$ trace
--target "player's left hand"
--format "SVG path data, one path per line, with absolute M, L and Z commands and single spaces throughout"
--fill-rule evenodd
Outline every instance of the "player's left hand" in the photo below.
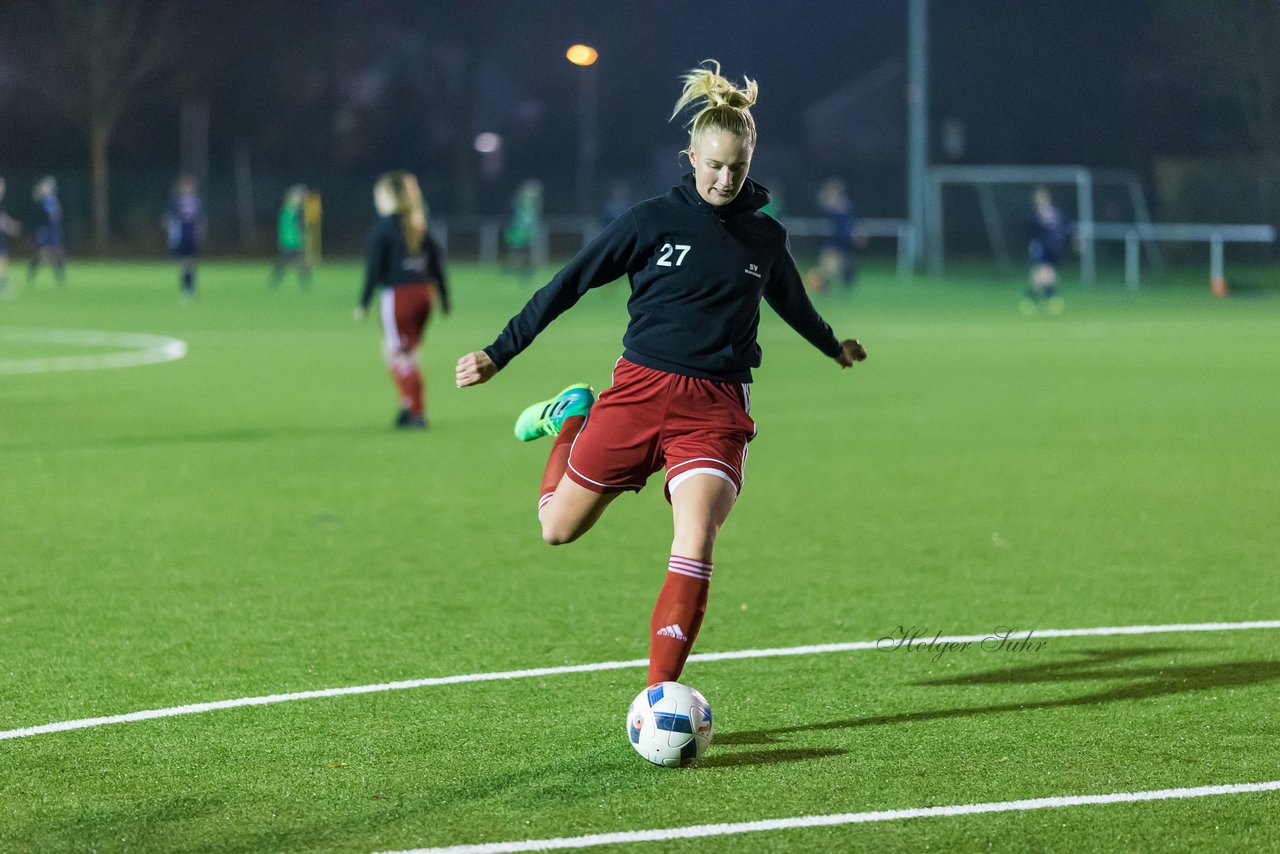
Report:
M 353 320 L 357 322 L 363 321 L 367 314 L 367 310 L 361 306 L 356 306 L 353 310 Z
M 847 339 L 841 342 L 842 352 L 834 359 L 844 368 L 851 367 L 854 363 L 862 361 L 867 358 L 867 352 L 864 346 L 860 342 L 855 339 Z

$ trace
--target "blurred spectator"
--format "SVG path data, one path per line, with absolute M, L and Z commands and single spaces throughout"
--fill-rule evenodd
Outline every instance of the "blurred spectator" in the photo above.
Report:
M 41 179 L 34 188 L 33 198 L 37 205 L 36 251 L 30 262 L 27 279 L 29 283 L 33 282 L 41 263 L 53 266 L 55 278 L 59 285 L 65 285 L 65 262 L 66 258 L 62 222 L 62 209 L 58 199 L 56 179 L 50 175 Z
M 632 192 L 629 183 L 623 180 L 617 180 L 611 184 L 609 194 L 601 210 L 600 222 L 601 226 L 606 226 L 627 212 L 632 205 Z
M 193 176 L 186 175 L 179 178 L 175 185 L 174 196 L 170 209 L 165 218 L 169 250 L 180 262 L 180 289 L 183 299 L 189 301 L 195 296 L 196 257 L 200 240 L 203 236 L 204 230 L 202 203 L 197 191 L 197 182 Z
M 299 283 L 304 289 L 309 287 L 311 276 L 310 258 L 307 249 L 307 226 L 304 207 L 307 190 L 303 185 L 294 185 L 286 191 L 278 218 L 278 254 L 273 267 L 270 283 L 272 287 L 278 286 L 288 268 L 292 267 L 297 270 Z
M 526 279 L 532 278 L 534 270 L 534 245 L 540 234 L 542 226 L 542 204 L 543 190 L 542 183 L 536 179 L 528 179 L 521 184 L 512 201 L 512 216 L 506 228 L 504 236 L 507 252 L 505 270 Z
M 1022 305 L 1023 314 L 1034 314 L 1042 303 L 1050 314 L 1059 315 L 1065 310 L 1065 303 L 1057 291 L 1058 269 L 1063 249 L 1071 232 L 1071 226 L 1053 204 L 1050 192 L 1046 187 L 1040 186 L 1033 191 L 1032 206 L 1028 223 L 1030 275 L 1030 284 Z
M 851 289 L 857 275 L 854 255 L 855 243 L 859 241 L 855 208 L 847 193 L 845 185 L 840 179 L 829 179 L 822 186 L 818 195 L 818 202 L 822 215 L 827 221 L 827 233 L 819 255 L 819 266 L 808 274 L 807 282 L 812 291 L 821 292 L 837 282 L 846 290 Z

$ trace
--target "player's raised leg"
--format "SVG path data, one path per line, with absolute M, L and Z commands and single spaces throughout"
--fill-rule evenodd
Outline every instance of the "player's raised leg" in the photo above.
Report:
M 530 441 L 546 436 L 554 437 L 544 472 L 539 495 L 538 512 L 544 540 L 552 546 L 574 541 L 591 528 L 618 493 L 614 491 L 599 492 L 578 484 L 566 476 L 570 451 L 574 441 L 585 424 L 587 415 L 595 401 L 594 392 L 588 384 L 576 384 L 568 387 L 555 397 L 528 406 L 517 419 L 514 432 L 520 441 Z
M 539 517 L 544 541 L 551 545 L 560 545 L 572 542 L 590 530 L 599 519 L 607 507 L 620 493 L 616 492 L 600 493 L 587 489 L 563 474 L 553 492 L 543 495 L 540 500 Z M 551 473 L 554 460 L 548 460 L 548 474 Z

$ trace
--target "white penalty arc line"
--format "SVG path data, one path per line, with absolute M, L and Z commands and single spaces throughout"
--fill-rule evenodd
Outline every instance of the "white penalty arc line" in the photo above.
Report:
M 106 716 L 71 720 L 0 731 L 0 740 L 18 739 L 37 735 L 195 714 L 227 709 L 267 705 L 304 700 L 377 693 L 447 685 L 520 679 L 576 673 L 585 673 L 644 667 L 648 665 L 648 659 L 628 660 L 434 677 L 374 684 L 304 691 L 199 703 Z M 1008 642 L 1013 643 L 1033 637 L 1039 639 L 1275 629 L 1280 628 L 1280 620 L 1266 621 L 1228 622 L 1032 630 L 1023 635 L 1009 634 Z M 847 652 L 891 648 L 897 639 L 896 635 L 879 640 L 694 654 L 689 657 L 689 662 L 706 662 Z M 927 639 L 930 644 L 959 643 L 979 643 L 992 639 L 993 633 L 978 635 L 950 636 L 936 635 Z
M 408 849 L 393 854 L 504 854 L 508 852 L 542 851 L 593 847 L 605 845 L 723 836 L 749 833 L 927 818 L 1028 811 L 1033 810 L 1179 799 L 1278 791 L 1280 784 L 1279 780 L 1256 783 L 1234 784 L 1090 795 L 1061 796 L 1008 801 L 900 809 L 866 812 L 793 817 L 742 822 L 620 832 L 534 840 L 459 845 L 444 847 Z
M 120 352 L 14 359 L 0 359 L 0 374 L 22 374 L 129 367 L 167 362 L 183 358 L 189 350 L 185 341 L 169 337 L 140 333 L 58 329 L 0 329 L 0 342 L 126 348 Z

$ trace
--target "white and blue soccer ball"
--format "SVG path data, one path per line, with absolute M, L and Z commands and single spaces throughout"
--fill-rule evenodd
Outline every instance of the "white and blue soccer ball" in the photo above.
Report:
M 712 711 L 705 697 L 698 691 L 684 684 L 669 681 L 657 684 L 640 692 L 632 703 L 627 718 L 627 729 L 629 740 L 640 756 L 654 764 L 667 767 L 679 767 L 689 764 L 703 755 L 712 741 Z

